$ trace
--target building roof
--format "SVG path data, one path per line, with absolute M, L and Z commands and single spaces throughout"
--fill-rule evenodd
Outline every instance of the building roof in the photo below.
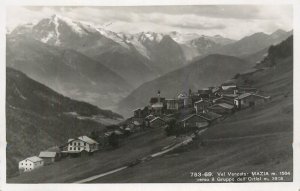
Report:
M 58 146 L 54 146 L 49 148 L 45 151 L 47 151 L 59 153 L 61 152 L 61 150 Z
M 202 116 L 196 114 L 192 114 L 190 115 L 180 121 L 183 122 L 195 116 L 202 118 L 206 120 L 208 120 Z
M 36 162 L 42 161 L 44 160 L 36 156 L 31 156 L 33 157 L 29 157 L 24 160 L 28 160 L 35 163 Z
M 234 98 L 238 96 L 239 95 L 233 94 L 222 94 L 222 96 L 230 98 Z
M 41 153 L 40 151 L 39 157 L 52 158 L 54 158 L 56 156 L 56 152 L 46 151 L 42 151 Z
M 243 99 L 252 95 L 254 94 L 251 93 L 246 93 L 242 94 L 236 97 L 236 99 Z
M 137 109 L 133 110 L 134 112 L 142 109 L 140 108 L 135 108 Z
M 150 119 L 156 116 L 153 116 L 155 115 L 150 114 L 144 118 L 146 119 Z
M 165 101 L 177 101 L 177 99 L 173 98 L 167 98 L 169 99 L 165 99 Z
M 98 142 L 86 136 L 82 136 L 78 137 L 78 139 L 83 141 L 89 144 L 100 144 Z
M 234 107 L 235 106 L 225 103 L 218 103 L 220 104 L 216 104 L 224 108 L 229 109 L 233 109 Z
M 69 139 L 68 138 L 68 143 L 76 139 L 71 139 L 73 138 Z
M 203 113 L 199 114 L 201 116 L 210 121 L 218 118 L 222 117 L 222 115 L 215 113 L 210 111 L 210 112 Z
M 194 104 L 200 103 L 205 101 L 202 99 L 200 100 L 195 102 Z
M 206 100 L 201 99 L 201 100 L 195 102 L 194 104 L 199 104 L 197 103 L 205 102 L 210 103 L 208 102 L 210 101 Z
M 105 136 L 109 136 L 113 133 L 115 132 L 113 131 L 109 131 L 104 133 Z
M 120 132 L 122 131 L 116 130 L 113 132 L 117 135 L 122 135 L 124 133 Z
M 156 117 L 150 121 L 150 123 L 154 122 L 156 120 L 160 120 L 165 122 L 162 118 L 158 117 Z
M 141 125 L 141 123 L 137 121 L 132 121 L 132 125 L 133 124 L 137 126 Z
M 188 98 L 188 97 L 186 93 L 182 93 L 178 95 L 178 99 L 187 98 Z
M 153 103 L 152 108 L 162 108 L 163 106 L 164 105 L 160 102 L 154 104 Z

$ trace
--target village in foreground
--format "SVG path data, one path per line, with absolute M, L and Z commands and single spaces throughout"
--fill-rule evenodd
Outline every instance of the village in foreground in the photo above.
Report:
M 63 159 L 67 157 L 73 157 L 88 156 L 104 148 L 110 147 L 115 148 L 119 147 L 119 139 L 124 139 L 134 133 L 143 131 L 147 129 L 160 128 L 164 129 L 167 136 L 181 137 L 192 133 L 191 139 L 195 137 L 214 124 L 218 123 L 234 113 L 247 108 L 262 104 L 269 100 L 270 96 L 261 95 L 258 89 L 248 86 L 238 86 L 234 78 L 218 87 L 212 87 L 204 88 L 194 92 L 190 89 L 188 93 L 183 92 L 174 98 L 166 98 L 161 96 L 160 90 L 157 91 L 157 96 L 150 98 L 149 105 L 137 109 L 133 111 L 133 116 L 116 125 L 111 125 L 104 134 L 92 133 L 90 136 L 84 135 L 74 138 L 69 138 L 65 144 L 60 146 L 54 146 L 44 151 L 41 151 L 38 156 L 29 157 L 19 162 L 19 173 L 28 172 Z M 161 154 L 165 153 L 164 150 L 169 149 L 164 147 Z M 150 156 L 154 158 L 155 154 Z

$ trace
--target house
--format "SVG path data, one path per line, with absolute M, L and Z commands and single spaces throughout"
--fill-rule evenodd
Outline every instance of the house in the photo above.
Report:
M 233 81 L 229 81 L 224 83 L 221 85 L 222 90 L 227 90 L 233 88 L 237 88 L 237 86 L 235 82 Z
M 208 88 L 203 88 L 199 90 L 198 91 L 198 95 L 203 99 L 209 99 L 212 93 L 212 89 Z
M 157 116 L 159 116 L 163 114 L 163 106 L 164 108 L 163 103 L 159 102 L 156 103 L 151 106 L 152 111 L 152 115 L 153 114 Z
M 259 95 L 251 93 L 245 93 L 240 95 L 234 99 L 234 104 L 236 108 L 241 109 L 257 105 L 263 104 L 266 100 L 270 98 L 271 97 L 266 97 Z
M 32 157 L 27 158 L 19 162 L 19 170 L 21 173 L 24 172 L 28 172 L 41 167 L 45 164 L 44 163 L 43 159 L 40 158 L 36 156 L 32 156 Z
M 135 109 L 133 112 L 133 116 L 136 118 L 141 118 L 142 116 L 142 109 L 138 108 L 139 109 Z
M 235 97 L 222 96 L 222 97 L 217 98 L 212 100 L 213 105 L 214 104 L 225 103 L 233 105 L 234 103 L 234 99 Z
M 61 150 L 62 151 L 60 147 L 58 146 L 54 146 L 49 148 L 45 151 L 55 152 L 56 154 L 57 159 L 59 160 L 62 156 Z
M 182 100 L 183 101 L 183 105 L 184 107 L 188 107 L 191 103 L 191 101 L 189 97 L 189 95 L 188 97 L 186 93 L 182 93 L 177 96 L 178 100 Z
M 153 119 L 149 122 L 149 126 L 152 128 L 164 127 L 166 124 L 166 123 L 162 118 L 158 117 L 157 117 Z
M 80 152 L 85 151 L 89 153 L 92 153 L 98 150 L 99 148 L 99 143 L 92 139 L 86 136 L 80 136 L 80 137 L 73 139 L 69 139 L 68 142 L 68 148 L 66 152 L 71 154 L 75 153 L 73 154 L 82 153 Z
M 219 114 L 229 114 L 233 113 L 234 109 L 234 106 L 230 104 L 224 103 L 218 103 L 220 104 L 215 104 L 207 108 L 209 111 Z
M 132 132 L 140 130 L 142 126 L 142 122 L 141 124 L 140 122 L 136 120 L 134 121 L 130 121 L 132 122 L 128 123 L 127 127 L 131 129 Z
M 151 97 L 150 100 L 150 106 L 154 105 L 152 104 L 160 103 L 164 103 L 165 102 L 165 98 L 163 97 L 161 97 L 160 92 L 161 94 L 160 90 L 158 90 L 157 95 L 157 97 Z
M 208 120 L 201 116 L 196 114 L 191 114 L 193 115 L 190 115 L 183 119 L 179 121 L 179 124 L 182 125 L 183 128 L 195 128 L 193 127 L 200 128 L 205 127 L 209 125 L 209 124 Z
M 210 124 L 215 121 L 217 121 L 222 118 L 222 115 L 212 112 L 207 111 L 207 112 L 199 114 L 202 118 L 203 117 L 208 121 L 209 121 Z
M 159 116 L 163 114 L 164 105 L 165 101 L 165 98 L 161 98 L 160 93 L 160 91 L 158 91 L 157 97 L 152 97 L 150 100 L 151 113 L 155 115 Z
M 144 109 L 138 108 L 133 111 L 133 117 L 136 118 L 143 118 L 149 114 L 149 110 L 147 106 L 143 108 Z
M 168 99 L 164 100 L 166 101 L 166 106 L 168 111 L 176 111 L 184 107 L 184 101 L 181 99 Z
M 59 159 L 59 157 L 57 153 L 52 151 L 42 151 L 41 153 L 40 151 L 39 158 L 43 159 L 44 163 L 44 165 L 50 164 L 53 163 Z
M 208 106 L 210 105 L 210 102 L 206 100 L 202 100 L 204 99 L 200 100 L 194 103 L 194 107 L 196 111 L 196 113 L 202 113 L 206 111 Z

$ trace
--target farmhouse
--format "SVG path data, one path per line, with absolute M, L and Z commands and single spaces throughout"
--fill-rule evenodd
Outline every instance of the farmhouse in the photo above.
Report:
M 59 157 L 57 153 L 56 152 L 48 151 L 42 151 L 41 153 L 40 151 L 39 158 L 43 159 L 44 163 L 44 165 L 50 164 L 58 160 L 58 156 Z
M 196 111 L 197 115 L 199 113 L 202 113 L 206 111 L 208 106 L 210 105 L 210 102 L 206 100 L 202 100 L 204 99 L 200 100 L 194 103 L 194 107 Z
M 164 100 L 166 101 L 166 106 L 168 111 L 176 111 L 184 107 L 184 101 L 179 99 L 168 99 Z
M 163 114 L 163 103 L 159 102 L 156 103 L 151 106 L 152 108 L 152 113 L 155 115 L 159 116 Z
M 147 106 L 143 108 L 144 109 L 138 108 L 133 111 L 133 118 L 143 118 L 149 114 L 149 109 Z
M 226 82 L 221 85 L 222 90 L 226 90 L 230 89 L 235 88 L 237 87 L 236 82 L 235 84 L 234 80 L 230 80 Z
M 19 171 L 22 172 L 28 172 L 43 166 L 44 164 L 44 163 L 43 159 L 40 158 L 36 156 L 32 156 L 32 157 L 27 158 L 19 162 Z
M 182 126 L 184 128 L 191 128 L 195 127 L 200 128 L 205 127 L 209 125 L 209 122 L 203 117 L 199 115 L 193 114 L 183 119 L 179 122 Z
M 241 109 L 253 106 L 262 104 L 263 103 L 268 99 L 271 97 L 266 97 L 259 95 L 251 93 L 245 93 L 240 95 L 234 99 L 234 103 L 236 107 L 236 108 Z
M 177 98 L 179 99 L 177 100 L 182 100 L 184 104 L 184 107 L 188 107 L 189 103 L 190 105 L 191 100 L 189 99 L 189 95 L 188 97 L 186 93 L 182 93 L 180 94 L 179 94 Z
M 138 108 L 139 109 L 135 109 L 133 112 L 134 116 L 133 114 L 134 118 L 141 118 L 142 116 L 142 109 Z
M 208 121 L 210 122 L 208 123 L 211 123 L 215 121 L 217 121 L 222 118 L 222 115 L 212 112 L 207 112 L 199 114 L 202 118 L 203 117 Z
M 91 153 L 97 151 L 99 146 L 99 143 L 92 139 L 86 136 L 80 136 L 80 137 L 73 139 L 69 139 L 68 142 L 68 148 L 67 152 L 70 153 L 82 153 L 80 152 L 85 151 Z
M 198 95 L 203 99 L 209 99 L 212 93 L 212 89 L 208 88 L 203 88 L 199 90 L 198 91 Z
M 223 97 L 224 96 L 217 98 L 213 100 L 212 99 L 213 104 L 226 103 L 232 105 L 234 104 L 234 98 L 226 97 L 227 96 Z
M 234 110 L 234 106 L 230 104 L 224 103 L 218 103 L 220 104 L 216 104 L 209 107 L 208 108 L 209 111 L 219 114 L 231 114 Z
M 137 131 L 141 129 L 142 123 L 140 121 L 134 120 L 135 121 L 131 121 L 127 126 L 129 128 L 134 132 L 135 131 Z
M 149 122 L 150 127 L 154 128 L 159 127 L 164 127 L 166 124 L 166 122 L 162 119 L 159 117 L 157 117 L 153 119 Z

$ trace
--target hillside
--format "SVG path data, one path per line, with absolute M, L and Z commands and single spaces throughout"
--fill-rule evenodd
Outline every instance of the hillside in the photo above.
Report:
M 157 90 L 161 90 L 162 96 L 171 97 L 175 97 L 183 91 L 188 92 L 189 89 L 195 90 L 206 87 L 210 86 L 217 85 L 231 78 L 234 74 L 238 73 L 243 72 L 252 67 L 245 61 L 235 57 L 222 55 L 211 55 L 201 59 L 193 62 L 187 66 L 179 69 L 175 71 L 169 73 L 152 81 L 145 83 L 136 89 L 128 96 L 119 103 L 118 106 L 122 114 L 128 116 L 133 109 L 147 105 L 150 97 L 156 94 Z
M 257 171 L 266 172 L 278 172 L 283 171 L 293 173 L 293 38 L 289 37 L 288 39 L 277 46 L 268 49 L 268 60 L 275 60 L 272 65 L 263 61 L 261 63 L 266 65 L 265 69 L 250 73 L 241 75 L 238 79 L 240 85 L 251 85 L 258 88 L 262 94 L 271 96 L 271 100 L 262 105 L 247 109 L 236 113 L 220 123 L 212 126 L 206 132 L 202 134 L 200 139 L 194 141 L 192 144 L 159 158 L 152 160 L 122 171 L 93 181 L 92 183 L 138 183 L 158 183 L 162 182 L 166 183 L 179 182 L 196 182 L 196 178 L 190 177 L 190 172 L 253 172 Z M 285 176 L 284 181 L 293 181 L 293 176 Z
M 68 138 L 81 135 L 87 135 L 93 130 L 102 130 L 104 127 L 101 121 L 92 120 L 96 116 L 104 119 L 117 120 L 123 117 L 108 110 L 103 110 L 88 103 L 76 101 L 57 93 L 44 85 L 37 82 L 29 78 L 24 74 L 7 66 L 6 73 L 7 80 L 6 83 L 6 128 L 7 150 L 7 173 L 9 177 L 17 171 L 17 162 L 21 159 L 36 154 L 40 151 L 49 147 L 63 144 Z M 79 116 L 86 117 L 86 119 L 80 119 Z
M 43 43 L 28 37 L 20 36 L 7 36 L 6 62 L 7 66 L 14 68 L 23 72 L 35 80 L 42 83 L 60 93 L 67 96 L 78 100 L 82 100 L 103 107 L 110 106 L 128 94 L 129 91 L 132 87 L 124 79 L 101 63 L 94 60 L 76 51 L 52 46 Z
M 260 89 L 260 94 L 272 96 L 270 100 L 261 105 L 239 111 L 229 116 L 220 123 L 210 126 L 198 139 L 194 139 L 192 143 L 164 155 L 147 160 L 144 157 L 161 150 L 162 146 L 172 144 L 173 137 L 167 137 L 163 129 L 159 128 L 148 129 L 129 137 L 117 150 L 101 151 L 88 158 L 67 159 L 8 180 L 9 183 L 73 182 L 104 173 L 107 175 L 94 180 L 89 183 L 162 183 L 197 182 L 196 178 L 191 177 L 191 172 L 250 172 L 280 172 L 285 171 L 293 173 L 293 56 L 293 45 L 292 36 L 279 45 L 269 49 L 267 59 L 261 63 L 265 68 L 249 73 L 242 74 L 237 78 L 239 85 L 251 85 Z M 111 174 L 105 173 L 121 167 L 141 158 L 145 159 L 121 171 Z M 293 181 L 293 176 L 286 176 L 284 181 Z M 273 59 L 272 64 L 266 63 Z M 63 166 L 65 170 L 60 170 Z

